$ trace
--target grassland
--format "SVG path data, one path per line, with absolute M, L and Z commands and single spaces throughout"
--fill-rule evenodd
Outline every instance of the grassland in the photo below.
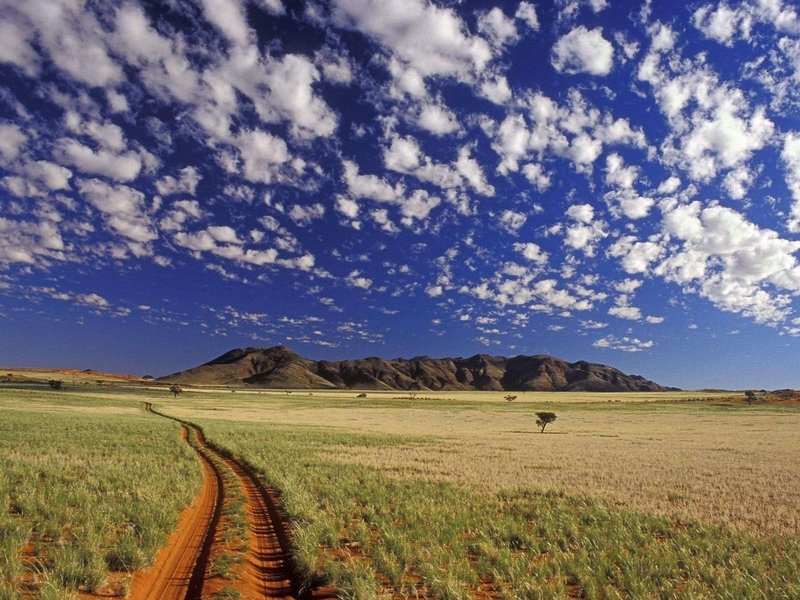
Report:
M 189 504 L 199 486 L 201 476 L 192 450 L 179 439 L 177 424 L 144 416 L 139 406 L 111 395 L 101 399 L 87 399 L 75 393 L 4 389 L 0 391 L 0 549 L 0 599 L 15 599 L 20 597 L 71 598 L 78 590 L 124 594 L 128 579 L 125 573 L 147 566 L 176 523 L 180 510 Z
M 502 394 L 369 394 L 365 400 L 345 392 L 300 392 L 186 391 L 174 400 L 165 390 L 117 387 L 2 393 L 0 406 L 11 421 L 0 426 L 0 466 L 13 465 L 20 482 L 0 488 L 12 511 L 1 519 L 3 597 L 14 597 L 13 582 L 20 582 L 20 550 L 40 534 L 46 521 L 61 541 L 84 548 L 82 565 L 95 565 L 78 579 L 64 579 L 57 570 L 63 559 L 44 561 L 41 589 L 96 586 L 116 551 L 118 524 L 145 518 L 140 503 L 173 516 L 197 484 L 198 466 L 171 423 L 140 413 L 139 402 L 149 398 L 167 413 L 201 424 L 211 440 L 245 458 L 281 493 L 293 526 L 296 563 L 309 581 L 333 580 L 343 598 L 366 600 L 373 598 L 800 598 L 800 521 L 800 406 L 730 403 L 713 394 L 623 395 L 520 394 L 515 402 L 504 402 Z M 78 493 L 75 503 L 43 502 L 51 512 L 17 514 L 15 484 L 33 496 Z M 151 472 L 155 463 L 177 471 L 187 490 L 162 490 L 163 476 Z M 557 412 L 558 420 L 540 435 L 532 414 L 539 409 Z M 239 500 L 231 497 L 228 519 L 241 520 Z M 56 546 L 45 536 L 43 557 Z M 37 484 L 39 471 L 50 485 Z M 225 557 L 214 567 L 226 571 Z M 63 469 L 76 460 L 82 467 Z
M 295 394 L 209 397 L 200 393 L 167 406 L 168 410 L 202 424 L 211 438 L 248 459 L 282 492 L 294 521 L 298 561 L 310 576 L 333 579 L 351 598 L 404 597 L 601 598 L 800 597 L 798 580 L 800 477 L 797 406 L 749 405 L 713 401 L 689 402 L 686 396 L 626 398 L 628 402 L 572 400 L 564 395 L 534 395 L 512 403 L 460 394 L 447 400 L 401 399 L 370 394 L 366 400 L 335 394 Z M 560 415 L 550 434 L 536 434 L 534 410 L 554 410 Z

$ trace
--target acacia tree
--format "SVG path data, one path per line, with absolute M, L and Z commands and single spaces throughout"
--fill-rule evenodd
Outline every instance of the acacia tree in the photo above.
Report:
M 173 394 L 176 399 L 178 395 L 179 394 L 183 391 L 181 387 L 176 384 L 173 384 L 169 389 L 169 390 Z
M 49 380 L 48 381 L 48 385 L 53 389 L 57 390 L 61 390 L 63 386 L 63 380 L 59 380 L 51 379 Z
M 537 418 L 536 422 L 537 426 L 541 427 L 540 433 L 543 433 L 547 425 L 555 421 L 557 418 L 556 414 L 552 412 L 537 412 L 536 414 Z
M 747 390 L 745 393 L 745 397 L 747 402 L 749 403 L 753 403 L 756 399 L 757 397 L 755 392 L 751 390 Z

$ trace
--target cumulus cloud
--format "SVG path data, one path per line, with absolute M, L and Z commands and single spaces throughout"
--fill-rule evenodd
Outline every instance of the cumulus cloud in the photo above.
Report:
M 527 27 L 533 31 L 538 31 L 540 27 L 539 19 L 538 18 L 535 7 L 532 3 L 523 0 L 519 4 L 514 18 L 521 20 Z
M 54 260 L 66 260 L 66 246 L 56 224 L 47 220 L 13 219 L 0 217 L 0 263 L 15 263 L 33 265 Z
M 143 193 L 123 185 L 114 186 L 97 179 L 80 179 L 77 183 L 78 192 L 92 205 L 103 214 L 109 227 L 127 239 L 144 244 L 153 241 L 158 237 L 153 227 L 149 216 L 145 211 L 145 198 Z
M 585 73 L 600 76 L 608 75 L 612 71 L 614 50 L 610 42 L 604 38 L 602 27 L 590 30 L 581 25 L 575 28 L 560 38 L 553 47 L 551 58 L 551 63 L 557 71 L 572 74 Z
M 310 205 L 293 205 L 288 214 L 289 218 L 298 225 L 302 226 L 306 226 L 315 220 L 321 219 L 325 213 L 325 208 L 321 203 L 317 203 Z
M 501 47 L 516 42 L 519 36 L 513 19 L 507 17 L 499 7 L 495 7 L 487 12 L 481 14 L 478 18 L 478 31 L 485 35 L 494 46 Z M 524 8 L 523 13 L 527 14 Z
M 354 270 L 347 275 L 346 280 L 349 285 L 353 287 L 368 290 L 372 285 L 372 280 L 363 276 L 360 271 Z
M 733 7 L 723 0 L 716 5 L 706 4 L 699 7 L 693 14 L 692 20 L 695 27 L 707 37 L 727 46 L 732 46 L 735 41 L 742 40 L 750 40 L 754 25 L 761 23 L 769 24 L 779 31 L 796 34 L 800 32 L 800 20 L 796 8 L 779 0 L 766 1 L 761 0 L 737 2 Z
M 11 161 L 17 158 L 22 148 L 27 140 L 27 136 L 18 125 L 11 123 L 0 123 L 0 156 L 5 161 Z
M 441 136 L 453 133 L 459 130 L 459 124 L 456 115 L 443 104 L 435 103 L 423 104 L 417 119 L 417 124 L 422 128 L 438 136 Z
M 159 194 L 166 196 L 176 194 L 181 194 L 194 195 L 198 184 L 202 178 L 196 168 L 188 165 L 180 170 L 177 178 L 171 175 L 166 175 L 156 182 L 156 188 Z
M 53 154 L 57 161 L 65 165 L 72 166 L 84 173 L 99 175 L 118 181 L 126 182 L 136 179 L 142 169 L 142 159 L 139 154 L 131 151 L 117 153 L 101 148 L 94 150 L 78 141 L 70 138 L 60 138 L 54 143 Z
M 32 0 L 24 2 L 2 2 L 4 18 L 4 35 L 0 36 L 0 56 L 4 62 L 12 63 L 24 70 L 27 74 L 32 75 L 39 70 L 39 61 L 32 49 L 35 40 L 55 66 L 76 81 L 95 87 L 106 87 L 120 82 L 123 78 L 122 69 L 110 55 L 104 28 L 92 12 L 85 10 L 84 3 L 67 0 Z
M 499 222 L 504 229 L 510 233 L 516 235 L 519 230 L 523 227 L 527 220 L 527 215 L 518 211 L 508 210 L 504 210 L 500 215 Z
M 359 31 L 378 42 L 401 61 L 425 76 L 454 76 L 466 81 L 473 81 L 475 74 L 483 70 L 492 57 L 492 52 L 488 43 L 479 37 L 469 35 L 462 20 L 452 9 L 439 7 L 417 0 L 336 0 L 331 9 L 333 22 L 338 26 Z
M 288 162 L 291 157 L 285 140 L 259 129 L 240 133 L 235 139 L 236 145 L 241 155 L 243 162 L 243 175 L 248 181 L 269 183 L 279 178 L 281 166 Z
M 791 210 L 791 214 L 788 225 L 790 231 L 794 233 L 800 232 L 800 133 L 792 132 L 785 136 L 781 156 L 785 169 L 785 180 L 794 200 Z
M 652 348 L 655 342 L 648 340 L 642 340 L 638 338 L 625 336 L 621 337 L 617 337 L 613 335 L 608 335 L 593 342 L 593 346 L 597 348 L 618 350 L 626 352 L 638 352 Z
M 490 128 L 488 132 L 492 139 L 492 149 L 502 158 L 497 170 L 502 174 L 520 171 L 520 163 L 550 154 L 570 160 L 576 172 L 590 174 L 605 145 L 622 145 L 645 149 L 647 142 L 643 132 L 634 128 L 626 118 L 615 118 L 609 113 L 604 113 L 589 104 L 577 90 L 571 90 L 566 103 L 561 105 L 542 93 L 532 93 L 524 99 L 527 114 L 511 111 L 498 126 Z M 536 181 L 540 171 L 530 173 Z
M 396 202 L 404 196 L 405 188 L 401 184 L 391 185 L 384 179 L 378 176 L 369 174 L 368 175 L 360 174 L 360 170 L 358 166 L 355 162 L 348 160 L 343 160 L 343 178 L 350 194 L 357 198 L 367 198 L 382 202 Z

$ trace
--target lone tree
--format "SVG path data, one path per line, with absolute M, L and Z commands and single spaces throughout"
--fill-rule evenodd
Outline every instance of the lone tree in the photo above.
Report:
M 48 384 L 52 389 L 57 390 L 61 390 L 63 387 L 63 380 L 59 380 L 51 379 L 49 381 L 48 379 Z
M 516 399 L 518 397 L 515 395 L 507 395 L 504 397 L 506 401 L 510 402 Z
M 757 398 L 756 394 L 755 392 L 751 390 L 747 390 L 745 393 L 745 398 L 748 403 L 752 404 Z
M 175 398 L 183 391 L 181 387 L 176 384 L 172 384 L 174 385 L 170 386 L 169 391 L 173 394 Z
M 540 433 L 543 433 L 547 425 L 555 421 L 557 418 L 556 414 L 552 412 L 537 412 L 536 414 L 537 418 L 536 422 L 537 426 L 541 427 Z

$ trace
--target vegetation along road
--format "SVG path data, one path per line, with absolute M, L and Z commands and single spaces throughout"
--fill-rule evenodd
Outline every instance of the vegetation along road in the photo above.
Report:
M 241 598 L 321 598 L 329 594 L 326 590 L 303 590 L 294 575 L 290 562 L 288 529 L 281 516 L 276 495 L 261 483 L 247 464 L 207 441 L 201 428 L 191 423 L 174 418 L 160 412 L 147 402 L 144 408 L 152 414 L 181 423 L 183 437 L 196 452 L 203 466 L 204 478 L 202 490 L 193 506 L 185 511 L 177 528 L 151 568 L 137 574 L 133 581 L 130 598 L 134 600 L 162 599 L 171 600 L 201 598 L 215 592 L 215 574 L 222 565 L 233 563 L 240 569 L 237 585 L 216 591 L 220 595 L 239 593 Z M 240 505 L 246 517 L 246 549 L 237 557 L 229 542 L 237 536 L 226 535 L 225 528 L 235 526 L 235 517 L 224 518 L 227 499 L 238 494 L 243 495 Z

